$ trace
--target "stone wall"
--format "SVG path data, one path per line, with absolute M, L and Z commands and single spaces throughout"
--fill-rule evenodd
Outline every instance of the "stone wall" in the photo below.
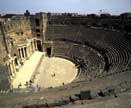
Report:
M 11 81 L 15 78 L 16 74 L 27 59 L 32 55 L 35 50 L 37 50 L 36 43 L 36 39 L 33 37 L 32 32 L 30 16 L 18 15 L 14 15 L 14 16 L 7 18 L 1 18 L 1 28 L 0 30 L 2 30 L 1 37 L 0 41 L 3 41 L 1 42 L 0 51 L 3 53 L 0 53 L 1 56 L 0 57 L 3 57 L 0 59 L 5 61 L 1 62 L 1 64 L 0 66 L 3 78 L 2 77 L 0 83 L 4 81 L 5 82 L 9 82 L 9 86 L 7 88 L 9 89 L 11 86 Z M 1 86 L 0 87 L 6 90 L 5 87 Z M 1 91 L 1 88 L 0 89 Z
M 36 13 L 36 14 L 31 16 L 32 31 L 33 35 L 33 36 L 37 38 L 37 46 L 40 47 L 40 46 L 42 47 L 37 49 L 40 51 L 44 51 L 44 46 L 45 36 L 47 21 L 47 15 L 44 13 Z
M 10 89 L 10 78 L 8 77 L 10 73 L 8 73 L 8 68 L 6 64 L 6 60 L 7 54 L 4 43 L 1 32 L 0 34 L 0 90 L 8 90 L 9 87 Z

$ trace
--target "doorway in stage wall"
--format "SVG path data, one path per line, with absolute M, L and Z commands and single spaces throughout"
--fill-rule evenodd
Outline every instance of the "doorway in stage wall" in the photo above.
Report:
M 40 40 L 37 40 L 37 45 L 38 51 L 41 51 L 42 53 L 42 45 Z
M 49 48 L 46 48 L 47 56 L 49 56 L 50 58 L 51 54 L 51 47 L 47 47 Z

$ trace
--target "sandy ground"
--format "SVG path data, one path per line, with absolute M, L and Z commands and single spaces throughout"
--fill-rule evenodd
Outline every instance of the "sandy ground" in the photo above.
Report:
M 34 81 L 34 85 L 36 86 L 37 84 L 38 86 L 47 88 L 50 87 L 54 87 L 63 85 L 63 83 L 66 84 L 72 82 L 75 78 L 77 74 L 77 69 L 74 64 L 73 62 L 72 64 L 72 62 L 62 58 L 55 57 L 47 58 L 49 57 L 44 57 L 38 69 L 38 73 Z
M 13 87 L 14 88 L 18 88 L 18 85 L 21 83 L 22 86 L 19 88 L 25 88 L 25 84 L 27 80 L 28 82 L 30 80 L 32 75 L 36 69 L 38 64 L 39 64 L 41 58 L 43 54 L 44 53 L 40 52 L 36 51 L 37 52 L 34 52 L 32 56 L 31 56 L 29 60 L 27 60 L 21 68 L 19 72 L 17 73 L 15 78 L 12 83 Z

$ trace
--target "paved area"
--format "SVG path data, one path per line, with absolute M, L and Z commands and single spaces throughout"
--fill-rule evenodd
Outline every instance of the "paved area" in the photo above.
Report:
M 42 61 L 37 71 L 38 71 L 38 73 L 35 78 L 34 83 L 35 87 L 37 84 L 38 86 L 46 88 L 51 87 L 62 86 L 60 85 L 66 84 L 72 82 L 75 78 L 77 74 L 77 69 L 75 65 L 75 64 L 68 60 L 61 58 L 55 57 L 47 58 L 49 57 L 44 57 L 42 60 Z
M 20 89 L 21 88 L 25 88 L 25 84 L 28 80 L 29 83 L 30 78 L 31 80 L 32 75 L 36 70 L 41 59 L 43 55 L 43 53 L 41 52 L 35 51 L 37 52 L 34 52 L 32 56 L 31 56 L 29 60 L 27 60 L 21 68 L 19 72 L 17 73 L 16 77 L 13 81 L 12 83 L 13 87 L 14 88 L 18 88 L 18 85 L 21 85 Z

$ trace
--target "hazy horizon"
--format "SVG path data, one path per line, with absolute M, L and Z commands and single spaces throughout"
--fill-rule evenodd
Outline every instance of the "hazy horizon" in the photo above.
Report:
M 26 11 L 24 10 L 28 10 L 32 13 L 43 12 L 62 13 L 71 13 L 88 14 L 93 13 L 98 14 L 100 10 L 107 13 L 118 15 L 125 12 L 131 12 L 131 0 L 20 0 L 22 1 L 14 0 L 3 0 L 5 1 L 0 1 L 0 13 L 2 14 L 11 13 L 18 14 L 22 14 Z

